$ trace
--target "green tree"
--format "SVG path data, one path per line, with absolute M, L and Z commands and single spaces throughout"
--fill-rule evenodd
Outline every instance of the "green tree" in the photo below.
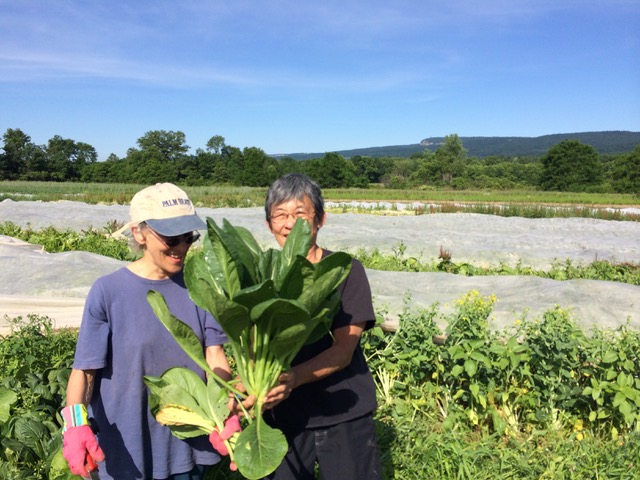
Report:
M 225 138 L 219 135 L 215 135 L 209 139 L 206 145 L 208 151 L 212 152 L 218 156 L 222 151 L 225 146 Z
M 256 147 L 248 147 L 243 149 L 243 166 L 240 185 L 253 187 L 264 186 L 268 186 L 274 179 L 267 178 L 267 167 L 270 163 L 270 157 L 262 150 Z
M 378 159 L 372 157 L 356 155 L 350 159 L 350 160 L 353 165 L 354 175 L 356 179 L 356 186 L 364 188 L 368 188 L 369 184 L 376 183 L 380 183 L 385 172 L 383 163 Z
M 412 156 L 411 160 L 415 163 L 415 167 L 410 174 L 411 183 L 418 185 L 438 184 L 441 180 L 441 168 L 440 163 L 436 158 L 435 153 L 428 150 L 426 150 L 419 155 Z
M 278 173 L 280 174 L 277 176 L 283 175 L 289 173 L 303 173 L 303 162 L 294 159 L 290 157 L 284 157 L 277 161 Z
M 56 135 L 49 140 L 45 151 L 46 153 L 48 166 L 52 180 L 59 181 L 80 180 L 83 168 L 88 164 L 97 162 L 97 154 L 95 150 L 91 145 L 81 142 L 76 142 L 71 139 L 65 139 L 58 135 Z
M 621 193 L 632 193 L 640 195 L 640 144 L 631 153 L 618 157 L 614 160 L 612 168 L 612 184 L 616 192 Z
M 550 148 L 541 161 L 543 166 L 540 178 L 540 187 L 545 190 L 568 191 L 583 191 L 589 186 L 600 184 L 603 176 L 603 167 L 598 153 L 594 147 L 584 144 L 577 140 L 567 139 Z
M 347 188 L 352 186 L 355 178 L 353 169 L 354 169 L 353 163 L 349 162 L 342 156 L 334 152 L 324 154 L 324 158 L 310 160 L 306 162 L 308 169 L 308 174 L 317 181 L 322 188 Z
M 420 158 L 395 158 L 390 161 L 390 166 L 382 178 L 382 181 L 387 188 L 407 188 L 412 178 L 420 163 Z
M 124 168 L 124 160 L 120 160 L 113 152 L 105 161 L 92 163 L 85 166 L 82 171 L 80 179 L 81 182 L 91 182 L 114 183 L 124 183 L 129 180 L 122 178 L 121 173 Z
M 186 138 L 184 133 L 180 131 L 153 130 L 146 132 L 144 136 L 138 139 L 137 143 L 141 151 L 149 154 L 153 154 L 153 158 L 162 158 L 171 161 L 176 161 L 181 159 L 188 151 L 190 146 L 186 145 Z
M 217 183 L 230 183 L 234 185 L 241 185 L 243 180 L 244 158 L 242 151 L 239 148 L 231 146 L 224 146 L 221 151 L 221 163 L 215 172 L 220 181 Z
M 3 151 L 0 155 L 0 179 L 7 180 L 16 180 L 24 177 L 34 171 L 34 176 L 41 176 L 46 170 L 46 158 L 43 154 L 42 149 L 31 142 L 31 138 L 20 129 L 13 129 L 9 128 L 3 135 Z
M 138 148 L 130 148 L 127 153 L 122 174 L 128 182 L 144 184 L 150 184 L 160 182 L 176 182 L 180 180 L 180 172 L 184 165 L 189 147 L 185 142 L 185 136 L 183 132 L 177 131 L 154 130 L 147 132 L 137 140 Z
M 464 174 L 465 167 L 465 163 L 467 159 L 467 150 L 465 149 L 461 140 L 457 134 L 452 134 L 445 137 L 444 142 L 434 153 L 436 171 L 441 182 L 446 185 L 451 185 L 454 179 Z
M 158 149 L 152 147 L 145 150 L 130 149 L 127 154 L 127 161 L 124 166 L 125 177 L 127 182 L 149 185 L 160 182 L 176 182 L 178 178 L 178 166 L 176 162 L 169 161 Z

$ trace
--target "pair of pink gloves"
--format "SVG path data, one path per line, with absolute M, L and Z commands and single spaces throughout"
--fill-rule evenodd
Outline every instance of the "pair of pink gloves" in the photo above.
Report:
M 105 460 L 105 456 L 89 423 L 86 407 L 82 404 L 76 404 L 64 408 L 61 413 L 64 421 L 63 438 L 63 455 L 67 462 L 72 473 L 85 477 L 92 471 L 97 469 L 96 462 L 101 462 Z M 234 433 L 242 431 L 238 415 L 232 415 L 225 422 L 225 427 L 221 433 L 216 428 L 209 436 L 209 440 L 213 447 L 222 455 L 229 455 L 224 441 L 232 437 Z M 232 462 L 230 468 L 236 471 L 236 465 Z

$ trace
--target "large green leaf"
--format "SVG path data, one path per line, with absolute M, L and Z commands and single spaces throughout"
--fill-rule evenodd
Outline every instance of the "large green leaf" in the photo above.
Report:
M 48 438 L 49 432 L 43 423 L 42 420 L 33 416 L 23 416 L 18 418 L 13 425 L 15 438 L 24 445 L 34 450 L 38 454 L 40 455 L 44 453 L 42 443 L 45 438 Z
M 242 288 L 240 268 L 243 268 L 237 262 L 229 245 L 224 242 L 225 234 L 211 218 L 207 218 L 208 234 L 203 245 L 203 249 L 207 265 L 211 271 L 213 278 L 217 281 L 223 282 L 222 286 L 228 297 L 232 297 Z
M 210 434 L 216 427 L 215 421 L 181 404 L 168 404 L 163 406 L 156 412 L 155 418 L 157 422 L 170 428 L 172 434 L 180 439 L 193 438 Z
M 278 258 L 278 262 L 275 281 L 277 290 L 280 290 L 287 273 L 297 256 L 306 257 L 312 245 L 311 228 L 310 224 L 305 219 L 297 219 L 294 226 L 289 234 Z
M 163 296 L 158 291 L 150 290 L 147 294 L 147 300 L 156 315 L 189 357 L 204 370 L 214 375 L 206 361 L 202 344 L 200 340 L 189 326 L 172 315 Z
M 297 256 L 291 264 L 289 269 L 281 280 L 279 294 L 282 298 L 293 299 L 298 299 L 306 289 L 312 285 L 314 279 L 315 267 L 309 260 L 302 256 Z
M 277 268 L 279 264 L 279 257 L 282 251 L 271 248 L 264 251 L 259 261 L 258 268 L 261 278 L 266 279 L 271 279 L 275 281 Z
M 183 367 L 175 367 L 167 370 L 163 373 L 161 377 L 167 384 L 177 386 L 183 389 L 189 393 L 201 408 L 207 406 L 202 402 L 205 397 L 206 399 L 207 387 L 201 377 L 196 373 L 190 369 Z
M 276 299 L 260 304 L 253 308 L 251 312 L 253 321 L 260 327 L 266 328 L 270 335 L 269 350 L 281 360 L 288 358 L 292 352 L 296 353 L 305 342 L 307 337 L 311 331 L 309 327 L 310 318 L 308 312 L 296 301 L 281 299 Z
M 244 330 L 249 327 L 250 322 L 247 308 L 229 299 L 223 295 L 219 295 L 209 287 L 208 283 L 205 279 L 199 278 L 194 278 L 188 275 L 191 272 L 185 272 L 185 279 L 190 278 L 186 281 L 189 294 L 194 303 L 204 309 L 210 312 L 218 322 L 230 339 L 237 341 Z
M 225 400 L 214 408 L 208 397 L 209 385 L 205 386 L 204 382 L 195 372 L 183 367 L 176 367 L 168 370 L 160 377 L 145 376 L 144 380 L 150 391 L 149 406 L 152 413 L 160 423 L 164 423 L 170 410 L 172 420 L 180 422 L 184 424 L 167 424 L 173 434 L 179 438 L 191 438 L 210 433 L 212 429 L 209 425 L 221 426 L 228 413 Z M 221 391 L 219 385 L 216 390 Z M 179 409 L 175 408 L 170 409 L 179 405 Z
M 338 288 L 347 276 L 351 267 L 351 258 L 348 254 L 341 252 L 337 252 L 329 255 L 316 264 L 315 281 L 301 293 L 299 301 L 313 314 L 322 304 L 329 295 Z
M 245 275 L 242 276 L 242 287 L 261 282 L 258 275 L 258 262 L 261 254 L 261 250 L 254 238 L 247 230 L 240 227 L 234 227 L 225 219 L 223 219 L 223 239 L 229 248 L 233 255 L 237 264 L 241 264 Z
M 60 446 L 50 458 L 48 472 L 48 476 L 49 480 L 81 480 L 82 478 L 71 473 L 68 464 L 63 455 L 62 446 L 61 444 Z
M 213 279 L 208 268 L 203 261 L 199 261 L 194 256 L 187 260 L 184 270 L 184 275 L 185 283 L 190 297 L 195 304 L 208 311 L 216 318 L 221 312 L 220 307 L 225 306 L 225 302 L 228 298 L 225 291 L 222 289 L 220 284 Z
M 17 394 L 13 391 L 0 386 L 0 424 L 6 422 L 10 417 L 10 412 L 11 406 L 17 402 L 18 398 Z
M 222 431 L 224 427 L 224 420 L 229 416 L 228 401 L 229 399 L 227 391 L 216 382 L 210 379 L 207 383 L 207 388 L 206 386 L 207 393 L 206 398 L 208 411 L 210 415 L 215 421 L 220 431 Z
M 240 291 L 233 297 L 233 301 L 249 309 L 258 304 L 277 297 L 275 289 L 274 283 L 270 278 L 260 284 L 245 288 Z
M 259 325 L 268 326 L 267 333 L 272 334 L 277 333 L 291 324 L 297 322 L 303 322 L 310 317 L 305 308 L 298 301 L 279 298 L 274 298 L 261 303 L 253 307 L 250 312 L 252 322 Z
M 333 295 L 322 304 L 316 311 L 310 322 L 313 327 L 313 331 L 308 334 L 305 344 L 311 344 L 319 340 L 323 337 L 330 331 L 333 321 L 333 319 L 338 310 L 340 302 L 340 294 L 336 291 Z
M 287 451 L 288 447 L 287 441 L 281 431 L 269 427 L 259 415 L 251 424 L 240 433 L 234 451 L 234 459 L 240 473 L 245 477 L 251 480 L 260 479 L 271 473 L 279 466 Z
M 174 367 L 170 375 L 166 375 L 169 370 L 160 377 L 145 376 L 144 381 L 150 391 L 157 400 L 150 408 L 154 414 L 164 406 L 180 404 L 186 407 L 202 416 L 206 416 L 206 412 L 200 402 L 205 402 L 204 408 L 207 408 L 206 402 L 207 390 L 203 381 L 192 371 L 183 367 Z M 191 372 L 196 378 L 191 378 L 187 372 Z
M 205 249 L 195 252 L 187 258 L 184 268 L 184 279 L 188 290 L 192 289 L 189 285 L 197 279 L 202 280 L 206 283 L 208 289 L 212 289 L 212 292 L 220 296 L 226 296 L 226 292 L 223 287 L 224 285 L 224 277 L 222 272 L 210 267 L 207 261 L 207 257 L 205 254 Z M 209 245 L 210 257 L 212 257 L 217 264 L 217 260 L 210 246 L 210 241 L 208 237 L 205 237 L 204 243 Z

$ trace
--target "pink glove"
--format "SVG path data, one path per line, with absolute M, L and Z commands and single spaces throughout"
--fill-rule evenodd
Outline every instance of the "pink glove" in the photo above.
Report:
M 89 425 L 80 425 L 82 426 L 71 427 L 63 433 L 63 455 L 67 462 L 72 473 L 85 477 L 89 470 L 86 458 L 90 455 L 96 462 L 104 461 L 105 456 L 94 434 Z
M 64 422 L 63 437 L 63 455 L 67 462 L 72 473 L 85 477 L 88 475 L 89 471 L 96 469 L 95 462 L 99 462 L 104 461 L 105 456 L 90 426 L 86 407 L 82 404 L 73 404 L 62 409 L 61 414 Z
M 240 420 L 238 415 L 232 415 L 224 421 L 225 426 L 222 432 L 219 432 L 217 428 L 212 431 L 209 436 L 209 440 L 213 447 L 219 454 L 224 456 L 229 454 L 229 453 L 224 441 L 229 439 L 237 432 L 241 432 Z M 237 470 L 235 463 L 231 461 L 230 468 L 233 471 Z

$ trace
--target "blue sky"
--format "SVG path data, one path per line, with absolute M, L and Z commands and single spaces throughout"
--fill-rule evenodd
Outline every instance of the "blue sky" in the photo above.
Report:
M 57 135 L 93 145 L 102 160 L 112 152 L 121 157 L 149 130 L 183 131 L 193 152 L 214 135 L 224 136 L 227 144 L 241 148 L 255 146 L 270 154 L 330 151 L 366 147 L 411 144 L 432 136 L 538 136 L 546 134 L 609 130 L 640 131 L 640 2 L 636 0 L 446 0 L 322 1 L 278 0 L 154 1 L 0 0 L 0 132 L 19 127 L 38 145 Z

